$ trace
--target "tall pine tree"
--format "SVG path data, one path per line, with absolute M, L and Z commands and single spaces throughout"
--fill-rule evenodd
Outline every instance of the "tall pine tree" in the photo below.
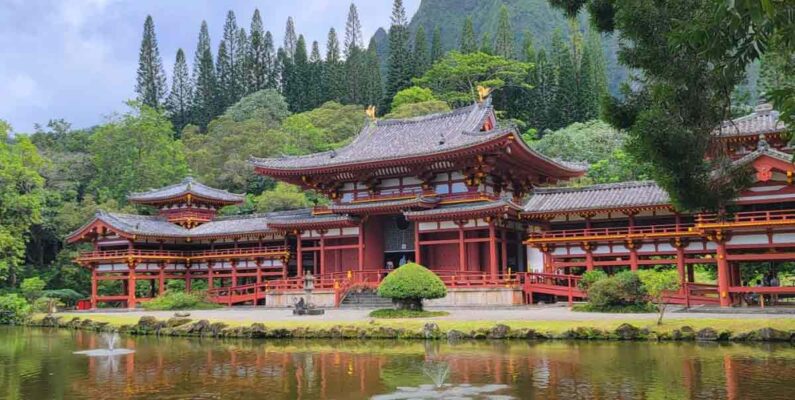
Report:
M 503 4 L 500 9 L 499 18 L 495 40 L 494 49 L 494 54 L 509 59 L 515 59 L 514 42 L 514 34 L 511 26 L 508 8 Z
M 442 58 L 443 52 L 441 40 L 441 29 L 437 24 L 434 29 L 431 48 L 430 55 L 430 61 L 432 66 L 436 61 Z
M 303 35 L 300 35 L 296 42 L 294 55 L 292 59 L 292 64 L 287 77 L 284 92 L 285 98 L 293 112 L 302 112 L 310 109 L 310 98 L 313 96 L 309 94 L 308 84 L 310 77 L 310 72 L 306 44 Z
M 138 100 L 144 104 L 154 108 L 159 108 L 166 95 L 166 76 L 163 67 L 162 60 L 159 53 L 153 20 L 151 16 L 147 16 L 144 25 L 143 35 L 139 55 L 139 64 L 137 72 L 137 81 L 135 90 L 138 95 Z
M 274 42 L 273 37 L 270 31 L 266 31 L 265 33 L 263 45 L 263 62 L 267 69 L 266 84 L 266 88 L 279 88 L 278 83 L 280 79 L 280 74 L 277 65 Z
M 219 46 L 216 58 L 216 68 L 217 92 L 219 112 L 223 112 L 228 106 L 234 103 L 233 93 L 229 90 L 234 84 L 233 70 L 231 69 L 229 52 L 227 48 L 225 40 L 221 40 Z
M 361 103 L 365 105 L 376 105 L 382 100 L 383 86 L 380 70 L 380 64 L 377 52 L 377 46 L 374 38 L 371 38 L 366 54 L 366 78 L 364 92 L 364 96 Z
M 242 53 L 239 48 L 241 44 L 238 37 L 239 31 L 236 21 L 236 17 L 233 11 L 229 10 L 225 21 L 223 33 L 223 38 L 219 47 L 218 59 L 216 61 L 219 78 L 219 84 L 224 100 L 223 106 L 226 107 L 236 102 L 243 96 L 244 82 L 242 78 L 243 68 L 242 64 L 244 59 L 239 58 Z M 226 59 L 222 61 L 221 50 L 222 45 L 225 47 Z
M 493 47 L 493 42 L 491 38 L 490 34 L 487 30 L 482 37 L 479 51 L 488 54 L 492 55 L 494 50 Z
M 285 31 L 283 48 L 287 57 L 292 58 L 295 56 L 296 49 L 297 45 L 297 40 L 295 28 L 294 21 L 292 17 L 288 17 L 286 24 Z
M 577 82 L 575 74 L 575 69 L 572 58 L 572 52 L 568 45 L 564 40 L 561 30 L 557 29 L 553 33 L 551 44 L 551 61 L 554 66 L 556 73 L 555 77 L 556 87 L 553 105 L 550 111 L 550 117 L 551 129 L 558 129 L 567 126 L 572 122 L 576 122 L 578 113 L 577 102 Z
M 320 53 L 318 41 L 313 41 L 312 48 L 309 58 L 309 70 L 307 86 L 308 93 L 307 94 L 309 108 L 316 108 L 327 100 L 323 88 L 322 81 L 323 61 Z
M 472 17 L 468 15 L 463 24 L 460 44 L 459 48 L 461 53 L 465 54 L 474 52 L 478 51 L 478 46 L 475 33 L 474 31 Z
M 244 28 L 239 28 L 236 33 L 234 39 L 236 43 L 235 50 L 234 48 L 236 66 L 234 72 L 235 86 L 237 91 L 235 96 L 238 100 L 247 94 L 248 88 L 249 71 L 248 66 L 248 36 Z
M 362 100 L 366 77 L 366 58 L 362 48 L 362 39 L 361 24 L 358 17 L 358 12 L 354 4 L 351 4 L 349 10 L 346 26 L 344 49 L 345 57 L 344 65 L 345 73 L 345 85 L 346 89 L 344 98 L 345 102 L 354 104 L 362 102 Z
M 427 40 L 424 29 L 421 25 L 415 33 L 414 50 L 412 58 L 414 62 L 414 71 L 413 75 L 416 77 L 422 76 L 430 67 L 430 57 L 427 45 Z
M 247 93 L 252 93 L 264 89 L 268 86 L 268 80 L 272 67 L 269 63 L 270 58 L 266 44 L 266 39 L 259 10 L 255 9 L 251 22 L 249 36 L 248 50 L 246 60 L 248 75 Z
M 194 58 L 193 73 L 194 89 L 192 121 L 204 131 L 211 120 L 219 114 L 217 84 L 209 34 L 206 21 L 202 21 L 196 52 Z
M 171 90 L 165 104 L 168 115 L 171 120 L 174 127 L 177 139 L 180 136 L 182 128 L 191 121 L 192 103 L 193 91 L 191 78 L 183 50 L 180 48 L 177 52 L 173 70 L 172 83 Z
M 323 73 L 324 91 L 327 98 L 338 102 L 342 102 L 346 95 L 345 81 L 345 71 L 343 62 L 341 58 L 340 46 L 335 29 L 331 28 L 329 31 L 326 47 L 326 59 Z
M 413 65 L 408 43 L 409 39 L 408 23 L 404 6 L 401 0 L 394 0 L 391 19 L 391 25 L 389 31 L 389 55 L 387 63 L 387 81 L 382 106 L 382 110 L 387 110 L 391 103 L 392 99 L 397 92 L 411 85 Z

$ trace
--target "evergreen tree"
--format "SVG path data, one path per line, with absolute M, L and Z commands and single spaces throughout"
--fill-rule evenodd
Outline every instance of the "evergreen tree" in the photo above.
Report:
M 534 63 L 536 59 L 536 55 L 534 39 L 532 34 L 529 30 L 525 30 L 523 34 L 522 49 L 521 47 L 522 61 L 530 63 Z
M 190 75 L 183 50 L 180 48 L 177 52 L 173 70 L 171 91 L 166 101 L 166 108 L 176 133 L 176 137 L 180 137 L 182 128 L 190 122 L 191 118 L 193 89 Z
M 249 76 L 248 59 L 248 37 L 244 28 L 239 28 L 236 33 L 234 38 L 236 45 L 234 50 L 236 66 L 234 70 L 234 77 L 236 90 L 235 97 L 238 100 L 246 94 L 248 90 L 248 80 Z
M 415 33 L 414 51 L 412 58 L 414 62 L 414 76 L 419 77 L 423 75 L 427 71 L 430 66 L 430 57 L 427 45 L 427 40 L 424 29 L 421 25 Z
M 223 38 L 219 47 L 218 61 L 216 60 L 218 67 L 220 89 L 224 98 L 224 108 L 236 102 L 243 96 L 244 90 L 242 75 L 242 64 L 244 59 L 239 57 L 243 54 L 239 48 L 241 43 L 238 37 L 239 32 L 234 12 L 229 9 L 224 26 Z M 226 58 L 222 63 L 221 56 L 221 46 L 225 46 Z M 227 76 L 222 76 L 221 71 L 223 70 Z
M 202 21 L 196 52 L 194 58 L 193 72 L 194 90 L 192 122 L 199 126 L 204 131 L 210 122 L 219 112 L 217 90 L 217 84 L 209 34 L 206 21 Z
M 283 48 L 287 57 L 292 59 L 295 55 L 297 43 L 297 41 L 295 29 L 294 22 L 292 17 L 288 17 L 285 28 L 284 43 Z
M 377 105 L 379 101 L 381 101 L 383 90 L 380 69 L 380 62 L 377 53 L 377 46 L 374 38 L 371 38 L 366 54 L 366 66 L 364 96 L 361 103 L 367 105 Z
M 382 105 L 382 109 L 388 109 L 393 96 L 399 91 L 411 85 L 413 65 L 408 44 L 409 38 L 408 23 L 403 5 L 402 0 L 394 0 L 389 33 L 389 55 L 387 63 L 387 81 L 385 91 L 385 97 Z
M 248 84 L 247 93 L 252 93 L 264 89 L 268 87 L 268 80 L 271 73 L 272 65 L 269 64 L 270 58 L 268 54 L 267 44 L 260 14 L 258 9 L 255 9 L 250 25 L 249 42 L 247 56 Z
M 576 121 L 577 111 L 577 86 L 574 67 L 572 60 L 572 52 L 568 45 L 563 39 L 562 32 L 558 29 L 553 32 L 551 43 L 551 61 L 555 69 L 555 84 L 556 88 L 553 101 L 549 120 L 551 124 L 549 128 L 555 130 L 567 126 L 571 123 Z
M 601 108 L 602 99 L 608 96 L 608 81 L 605 56 L 601 39 L 601 34 L 594 29 L 589 29 L 587 33 L 585 45 L 585 54 L 588 58 L 590 64 L 591 76 L 593 86 L 594 98 L 596 110 Z
M 266 88 L 278 88 L 278 84 L 280 79 L 280 74 L 278 70 L 277 63 L 275 56 L 275 49 L 273 37 L 270 31 L 266 31 L 265 33 L 263 45 L 263 59 L 264 64 L 267 68 L 266 84 Z
M 342 102 L 346 95 L 346 91 L 344 82 L 345 78 L 345 74 L 344 65 L 341 59 L 339 44 L 335 29 L 331 28 L 329 31 L 326 48 L 326 59 L 323 74 L 324 92 L 329 100 L 333 100 L 338 102 Z
M 233 85 L 234 81 L 233 80 L 232 71 L 230 68 L 230 59 L 225 40 L 220 40 L 216 61 L 217 96 L 218 100 L 219 113 L 226 109 L 230 105 L 234 103 L 233 93 L 229 90 Z
M 494 48 L 495 55 L 503 57 L 507 59 L 515 59 L 514 42 L 514 34 L 511 26 L 509 13 L 506 5 L 501 5 L 495 41 Z
M 145 21 L 143 35 L 139 55 L 139 64 L 137 72 L 137 81 L 135 90 L 138 95 L 138 100 L 144 104 L 154 108 L 160 107 L 166 95 L 166 78 L 158 48 L 154 25 L 152 17 L 148 15 Z
M 529 98 L 532 100 L 528 106 L 530 112 L 526 121 L 529 126 L 537 130 L 539 136 L 543 136 L 546 132 L 559 126 L 553 119 L 556 114 L 552 109 L 555 105 L 555 101 L 557 88 L 556 79 L 556 72 L 554 67 L 549 60 L 543 48 L 540 48 L 536 54 L 535 59 L 535 66 L 530 75 L 529 84 L 533 86 Z
M 351 56 L 351 51 L 355 48 L 361 49 L 363 46 L 362 39 L 361 24 L 358 16 L 358 12 L 355 4 L 351 3 L 347 17 L 344 48 L 346 59 Z
M 430 64 L 433 64 L 443 56 L 443 51 L 441 41 L 441 32 L 440 28 L 437 24 L 434 29 L 431 48 L 430 55 Z
M 293 112 L 302 112 L 310 109 L 310 98 L 313 96 L 309 94 L 308 82 L 310 74 L 308 58 L 305 40 L 303 35 L 299 35 L 295 48 L 295 52 L 292 61 L 291 69 L 286 81 L 287 85 L 284 90 L 285 98 Z
M 478 47 L 473 26 L 472 16 L 468 16 L 465 20 L 462 30 L 460 46 L 460 52 L 464 54 L 470 53 L 478 51 Z
M 323 92 L 322 77 L 323 63 L 319 48 L 319 45 L 317 41 L 313 41 L 312 48 L 309 58 L 309 70 L 307 86 L 308 105 L 310 109 L 316 108 L 326 101 L 324 90 Z
M 275 76 L 277 80 L 277 89 L 283 93 L 286 87 L 286 83 L 291 70 L 292 59 L 287 56 L 283 48 L 279 47 L 276 53 L 276 60 L 274 66 L 274 70 Z
M 346 103 L 352 104 L 356 104 L 362 101 L 364 87 L 366 84 L 366 57 L 362 48 L 362 39 L 361 26 L 355 5 L 351 3 L 346 24 L 345 45 L 344 51 L 345 55 L 344 67 L 345 77 L 345 94 L 344 99 Z
M 491 39 L 490 33 L 488 31 L 483 34 L 479 51 L 490 55 L 493 55 L 493 42 Z

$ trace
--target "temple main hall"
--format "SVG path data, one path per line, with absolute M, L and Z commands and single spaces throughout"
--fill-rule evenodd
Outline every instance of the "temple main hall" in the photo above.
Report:
M 75 261 L 92 271 L 91 307 L 118 305 L 133 308 L 165 291 L 170 280 L 182 281 L 186 290 L 206 290 L 211 299 L 227 305 L 248 304 L 276 307 L 288 306 L 307 291 L 305 276 L 312 276 L 313 300 L 325 306 L 339 306 L 351 291 L 374 288 L 389 271 L 407 262 L 418 262 L 437 273 L 448 287 L 448 296 L 433 304 L 490 306 L 585 298 L 576 283 L 583 272 L 599 268 L 609 273 L 663 265 L 678 270 L 683 289 L 667 297 L 672 303 L 735 306 L 750 288 L 744 285 L 739 266 L 742 262 L 795 262 L 795 189 L 792 184 L 794 167 L 783 124 L 769 105 L 760 105 L 753 114 L 717 126 L 714 139 L 728 148 L 735 167 L 751 170 L 755 182 L 734 200 L 732 213 L 678 213 L 663 190 L 651 181 L 581 186 L 566 185 L 587 172 L 587 166 L 553 159 L 533 150 L 512 126 L 500 126 L 489 99 L 448 112 L 400 120 L 369 120 L 350 144 L 338 149 L 310 155 L 249 159 L 256 173 L 324 195 L 328 202 L 308 209 L 249 215 L 217 216 L 221 208 L 243 202 L 243 195 L 215 189 L 189 178 L 177 184 L 127 196 L 130 202 L 148 207 L 148 216 L 102 212 L 67 238 L 68 242 L 91 244 Z M 696 264 L 716 269 L 717 283 L 696 282 L 694 272 Z M 100 281 L 113 281 L 100 291 Z M 792 288 L 771 288 L 783 293 Z

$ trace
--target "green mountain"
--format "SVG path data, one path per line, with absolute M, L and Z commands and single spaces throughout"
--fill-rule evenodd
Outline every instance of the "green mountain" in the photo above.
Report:
M 568 38 L 569 26 L 567 19 L 561 11 L 550 6 L 548 0 L 422 0 L 418 9 L 410 21 L 411 33 L 415 32 L 422 25 L 427 33 L 433 32 L 437 25 L 440 29 L 444 51 L 458 49 L 463 25 L 466 18 L 471 15 L 478 42 L 487 31 L 492 40 L 496 34 L 500 8 L 503 4 L 508 8 L 511 19 L 511 25 L 515 31 L 516 49 L 520 48 L 524 30 L 530 30 L 536 41 L 536 45 L 548 48 L 553 32 L 558 28 Z M 616 56 L 617 42 L 615 36 L 603 36 L 602 41 L 607 63 L 608 82 L 611 93 L 617 93 L 619 85 L 627 76 L 627 70 L 618 64 Z M 386 54 L 388 47 L 385 32 L 381 31 L 375 35 L 381 53 Z M 583 15 L 579 18 L 581 31 L 588 27 L 587 18 Z

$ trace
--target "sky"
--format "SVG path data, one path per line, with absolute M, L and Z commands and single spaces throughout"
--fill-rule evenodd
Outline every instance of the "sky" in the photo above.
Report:
M 9 122 L 17 133 L 32 132 L 36 123 L 44 125 L 50 120 L 61 118 L 71 123 L 74 128 L 85 128 L 101 123 L 114 113 L 124 111 L 124 102 L 135 97 L 134 93 L 138 55 L 144 21 L 148 13 L 153 16 L 161 56 L 170 82 L 171 71 L 177 49 L 182 47 L 191 63 L 202 19 L 208 22 L 213 48 L 217 49 L 227 11 L 231 9 L 236 14 L 238 25 L 248 29 L 253 9 L 259 8 L 265 29 L 272 31 L 277 45 L 281 45 L 287 16 L 294 17 L 297 33 L 304 34 L 309 44 L 316 39 L 323 48 L 329 28 L 335 27 L 342 41 L 350 0 L 120 0 L 0 0 L 0 118 Z M 378 27 L 388 27 L 393 0 L 355 0 L 361 22 L 366 43 Z M 403 0 L 408 16 L 414 15 L 421 0 Z

